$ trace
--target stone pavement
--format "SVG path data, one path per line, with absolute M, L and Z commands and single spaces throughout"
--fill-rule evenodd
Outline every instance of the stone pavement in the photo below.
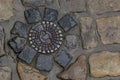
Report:
M 0 0 L 0 80 L 120 80 L 120 22 L 119 24 L 120 18 L 120 0 Z

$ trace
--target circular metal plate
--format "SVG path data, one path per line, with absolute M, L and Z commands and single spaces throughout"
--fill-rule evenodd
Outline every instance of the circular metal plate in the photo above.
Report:
M 60 48 L 61 45 L 63 40 L 63 37 L 61 29 L 55 24 L 52 22 L 44 21 L 42 22 L 41 22 L 32 27 L 29 33 L 29 42 L 33 49 L 34 48 L 37 52 L 46 53 L 52 53 Z

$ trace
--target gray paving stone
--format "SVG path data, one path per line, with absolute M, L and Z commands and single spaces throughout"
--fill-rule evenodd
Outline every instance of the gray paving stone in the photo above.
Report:
M 84 50 L 85 49 L 90 49 L 94 48 L 98 46 L 97 33 L 96 34 L 97 31 L 95 27 L 96 27 L 93 23 L 93 18 L 91 17 L 81 17 L 80 20 L 80 25 L 81 23 L 80 28 L 81 32 L 80 30 L 81 36 L 81 38 Z
M 31 63 L 31 62 L 36 54 L 36 51 L 27 45 L 21 53 L 20 53 L 18 57 L 22 60 L 26 62 L 27 63 Z
M 38 8 L 33 8 L 29 9 L 24 12 L 25 14 L 26 19 L 28 23 L 35 23 L 40 21 L 41 20 L 41 16 L 40 12 Z
M 79 40 L 77 36 L 75 35 L 67 35 L 65 39 L 65 45 L 68 49 L 72 50 L 70 49 L 74 49 L 78 47 L 79 45 L 79 41 L 78 43 Z
M 30 27 L 27 25 L 19 21 L 16 21 L 14 26 L 11 31 L 12 34 L 18 35 L 22 37 L 26 38 Z
M 68 31 L 69 30 L 77 25 L 76 21 L 68 14 L 67 14 L 61 18 L 58 22 L 58 24 L 65 30 L 63 31 Z
M 17 53 L 21 52 L 23 48 L 26 43 L 26 39 L 25 38 L 15 37 L 8 42 L 10 43 L 8 43 L 13 50 L 13 51 Z
M 47 71 L 47 72 L 51 71 L 53 64 L 52 65 L 53 61 L 53 57 L 49 55 L 47 55 L 41 54 L 38 58 L 36 67 L 40 70 Z
M 55 56 L 55 60 L 58 64 L 64 68 L 68 67 L 68 65 L 71 61 L 72 60 L 72 56 L 70 56 L 66 51 L 62 51 L 60 52 Z
M 58 11 L 54 9 L 49 8 L 45 8 L 44 15 L 44 20 L 49 21 L 56 21 L 58 17 Z

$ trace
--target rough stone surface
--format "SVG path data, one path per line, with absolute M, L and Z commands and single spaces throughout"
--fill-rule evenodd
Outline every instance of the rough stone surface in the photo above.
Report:
M 35 23 L 41 20 L 41 16 L 40 12 L 38 8 L 32 8 L 25 11 L 25 16 L 28 23 Z
M 56 21 L 58 17 L 58 11 L 54 9 L 49 8 L 45 8 L 44 15 L 44 20 L 49 21 Z
M 27 25 L 19 21 L 16 21 L 14 26 L 11 31 L 12 34 L 18 35 L 22 37 L 26 38 L 30 27 Z
M 21 80 L 45 80 L 46 77 L 43 75 L 37 70 L 27 65 L 20 62 L 19 61 L 17 68 L 19 75 Z
M 89 57 L 90 71 L 91 76 L 96 77 L 112 76 L 119 76 L 120 74 L 120 53 L 116 52 L 112 52 L 105 51 L 101 52 L 98 53 L 94 54 L 93 54 Z
M 81 17 L 80 21 L 81 25 L 80 27 L 81 31 L 81 35 L 83 44 L 83 46 L 85 49 L 89 49 L 97 46 L 98 45 L 96 32 L 98 31 L 95 29 L 95 28 L 92 23 L 93 23 L 93 19 L 90 17 Z
M 63 42 L 63 43 L 60 43 L 57 41 L 58 39 L 57 37 L 55 41 L 59 44 L 63 44 L 60 46 L 54 45 L 54 46 L 49 48 L 53 50 L 50 50 L 48 48 L 45 48 L 50 46 L 46 46 L 42 47 L 42 53 L 40 51 L 40 45 L 42 44 L 36 44 L 39 46 L 33 46 L 32 43 L 33 43 L 35 39 L 33 39 L 34 37 L 38 37 L 40 39 L 40 36 L 39 32 L 35 32 L 36 36 L 31 34 L 32 32 L 32 26 L 33 28 L 36 23 L 32 24 L 28 24 L 31 30 L 28 29 L 29 31 L 28 35 L 27 34 L 25 38 L 28 45 L 29 44 L 31 48 L 34 48 L 37 52 L 38 48 L 39 50 L 37 54 L 33 59 L 31 63 L 27 63 L 22 59 L 21 59 L 17 56 L 20 54 L 15 54 L 7 44 L 7 42 L 15 36 L 22 37 L 22 36 L 14 34 L 10 34 L 10 31 L 12 27 L 15 27 L 13 25 L 15 21 L 28 22 L 25 20 L 24 11 L 26 10 L 36 8 L 36 6 L 32 4 L 31 3 L 31 7 L 27 7 L 22 5 L 20 2 L 24 0 L 14 0 L 13 4 L 14 4 L 13 8 L 14 16 L 13 16 L 8 20 L 5 21 L 3 20 L 0 21 L 0 25 L 4 28 L 5 36 L 5 41 L 4 39 L 5 47 L 4 45 L 5 53 L 3 57 L 3 54 L 0 58 L 0 66 L 6 66 L 11 68 L 12 69 L 11 80 L 21 80 L 17 73 L 19 72 L 15 70 L 17 69 L 16 64 L 18 64 L 18 62 L 22 62 L 25 64 L 27 64 L 32 67 L 35 68 L 41 72 L 40 74 L 42 73 L 46 75 L 47 79 L 44 80 L 76 80 L 76 78 L 82 76 L 82 74 L 78 73 L 79 69 L 74 66 L 73 71 L 71 71 L 71 76 L 69 71 L 67 74 L 70 75 L 69 78 L 64 78 L 59 79 L 56 75 L 62 71 L 64 71 L 64 72 L 69 69 L 66 69 L 69 68 L 75 63 L 77 62 L 74 60 L 82 54 L 86 54 L 87 58 L 88 59 L 89 59 L 88 56 L 89 56 L 99 51 L 103 51 L 105 50 L 107 51 L 120 52 L 120 43 L 115 43 L 117 44 L 110 43 L 110 45 L 103 44 L 100 42 L 103 42 L 101 38 L 100 32 L 96 31 L 98 39 L 98 46 L 92 45 L 91 42 L 96 44 L 96 42 L 91 40 L 91 38 L 86 38 L 89 39 L 84 41 L 89 41 L 89 43 L 90 45 L 87 44 L 83 46 L 83 38 L 81 34 L 81 28 L 83 22 L 85 26 L 92 26 L 89 32 L 88 28 L 89 30 L 89 27 L 84 27 L 88 32 L 86 30 L 86 34 L 93 35 L 93 34 L 95 31 L 94 26 L 95 26 L 98 31 L 98 27 L 95 21 L 97 20 L 104 17 L 105 18 L 112 16 L 112 17 L 120 15 L 120 11 L 119 10 L 115 11 L 102 12 L 103 10 L 98 11 L 101 13 L 91 13 L 88 3 L 89 0 L 81 0 L 53 0 L 55 1 L 51 4 L 43 6 L 38 7 L 40 11 L 42 19 L 40 22 L 42 23 L 43 27 L 50 31 L 50 32 L 54 33 L 54 32 L 51 28 L 50 30 L 49 27 L 54 28 L 55 32 L 56 34 L 60 36 L 62 36 L 64 37 L 59 39 Z M 45 54 L 48 56 L 52 56 L 52 57 L 58 54 L 59 52 L 60 51 L 56 49 L 56 46 L 57 47 L 61 50 L 65 50 L 73 57 L 69 64 L 68 63 L 68 67 L 64 68 L 63 68 L 53 60 L 53 64 L 52 69 L 48 72 L 39 70 L 36 66 L 37 64 L 37 60 L 40 54 L 45 53 L 44 50 L 49 50 L 48 52 L 51 51 L 50 54 Z M 73 17 L 74 19 L 78 24 L 78 25 L 66 32 L 64 31 L 62 31 L 63 35 L 60 35 L 61 31 L 55 30 L 55 29 L 61 26 L 56 24 L 58 23 L 56 22 L 61 19 L 66 13 Z M 58 20 L 55 20 L 55 22 L 51 23 L 42 20 L 44 20 L 44 9 L 46 8 L 50 8 L 57 10 L 59 14 L 58 16 Z M 97 78 L 90 76 L 90 66 L 88 62 L 87 63 L 87 75 L 86 73 L 87 78 L 84 80 L 120 80 L 120 76 L 114 77 L 109 75 L 106 77 Z M 77 47 L 71 44 L 74 44 L 74 41 L 78 44 L 75 40 L 77 40 L 73 37 L 68 37 L 68 39 L 66 40 L 67 36 L 70 36 L 68 35 L 73 35 L 78 37 L 79 44 L 80 45 L 76 48 L 74 47 Z M 44 36 L 44 32 L 45 33 L 43 30 L 43 36 L 45 37 L 41 38 L 42 39 L 48 39 L 48 42 L 52 39 L 49 34 Z M 91 17 L 91 22 L 89 25 L 89 21 L 85 20 L 81 23 L 81 18 Z M 86 10 L 80 10 L 83 6 L 79 5 L 79 1 L 80 1 L 80 4 L 84 5 L 84 1 L 85 3 Z M 102 5 L 102 3 L 100 3 L 101 7 L 99 9 L 103 7 L 107 8 L 107 5 L 103 6 L 104 2 L 105 2 L 110 0 L 105 0 Z M 23 74 L 23 78 L 27 75 L 27 71 L 28 72 L 32 69 L 25 71 L 24 69 L 25 74 Z M 29 78 L 24 80 L 30 80 L 31 76 L 31 74 L 35 72 L 34 71 L 30 73 L 30 76 L 26 77 Z M 111 0 L 112 1 L 108 4 L 114 4 L 114 1 L 116 0 Z M 23 26 L 23 30 L 19 29 L 16 30 L 21 30 L 21 33 L 24 33 L 24 28 Z M 97 4 L 94 4 L 93 6 L 94 10 L 96 8 Z M 61 5 L 63 4 L 67 4 L 64 6 L 69 6 L 70 8 L 62 6 Z M 115 3 L 117 7 L 119 3 Z M 111 24 L 113 25 L 117 21 L 113 20 L 115 21 L 115 22 Z M 70 43 L 65 43 L 65 41 L 70 41 L 68 42 Z M 81 62 L 78 66 L 82 66 Z M 115 67 L 119 67 L 118 69 L 118 71 L 120 67 L 114 65 Z M 38 28 L 36 28 L 36 31 L 39 31 Z M 75 76 L 77 73 L 77 76 L 73 77 L 75 73 Z M 50 0 L 43 0 L 46 1 L 52 1 Z M 97 0 L 90 2 L 93 3 Z M 103 1 L 103 0 L 99 0 L 99 2 L 102 1 Z M 32 36 L 32 38 L 28 38 L 30 37 L 29 36 Z M 45 27 L 47 23 L 47 25 L 49 26 Z M 35 43 L 38 43 L 38 40 L 36 40 L 37 42 Z M 96 35 L 94 37 L 92 36 L 93 38 L 93 40 Z M 0 80 L 4 80 L 5 79 L 0 79 Z M 36 1 L 38 0 L 34 0 L 32 1 Z M 60 30 L 62 27 L 58 29 Z M 114 39 L 110 39 L 108 40 L 112 40 Z M 26 34 L 23 34 L 23 35 L 24 36 Z M 32 76 L 33 78 L 35 75 Z M 91 36 L 87 36 L 90 37 L 92 37 Z M 26 46 L 25 44 L 24 48 Z M 55 53 L 54 50 L 54 48 L 55 49 Z M 28 55 L 30 54 L 28 53 L 27 53 Z M 40 79 L 38 78 L 37 78 L 38 80 Z M 1 10 L 0 13 L 2 12 Z M 53 27 L 56 26 L 58 27 Z M 115 25 L 118 26 L 120 25 Z M 92 47 L 94 46 L 95 48 Z M 30 57 L 25 57 L 28 58 Z M 72 65 L 70 64 L 73 63 Z M 5 0 L 1 0 L 3 1 Z M 69 3 L 70 1 L 70 5 Z M 74 5 L 75 3 L 75 7 Z M 84 50 L 83 48 L 84 46 Z
M 4 43 L 5 35 L 4 30 L 0 25 L 0 56 L 4 55 L 5 54 L 4 47 Z
M 27 63 L 31 63 L 31 62 L 36 54 L 36 51 L 30 47 L 28 46 L 27 45 L 19 55 L 18 57 Z
M 101 39 L 104 44 L 111 44 L 116 43 L 120 43 L 120 21 L 119 23 L 120 20 L 120 16 L 114 16 L 112 17 L 101 18 L 97 19 L 97 21 L 98 31 L 100 35 Z
M 60 6 L 63 10 L 64 11 L 77 12 L 86 11 L 85 2 L 84 0 L 59 0 L 60 2 Z
M 52 69 L 53 63 L 53 57 L 49 55 L 47 55 L 41 54 L 38 58 L 36 67 L 40 70 L 47 71 L 48 72 Z
M 46 0 L 22 0 L 23 5 L 26 6 L 45 6 L 46 4 Z
M 66 51 L 60 51 L 55 57 L 55 61 L 61 66 L 64 68 L 68 67 L 68 66 L 72 59 L 72 55 L 71 57 Z
M 11 16 L 13 16 L 13 0 L 0 0 L 0 22 L 2 20 L 6 20 L 10 19 Z
M 12 73 L 10 68 L 8 67 L 0 67 L 0 80 L 11 80 L 11 73 Z
M 74 63 L 66 70 L 60 73 L 60 74 L 57 76 L 63 80 L 86 80 L 87 70 L 87 61 L 86 63 L 87 59 L 85 55 L 83 55 L 79 56 L 79 58 L 74 62 L 76 63 Z
M 68 31 L 69 30 L 77 25 L 76 21 L 68 14 L 67 14 L 61 18 L 58 22 L 58 24 L 65 30 L 63 31 Z
M 15 37 L 9 41 L 10 48 L 11 47 L 14 51 L 14 52 L 18 53 L 21 52 L 24 47 L 26 43 L 26 39 L 18 37 Z
M 107 12 L 118 11 L 120 10 L 120 4 L 119 6 L 120 0 L 88 0 L 88 2 L 89 10 L 93 13 L 97 13 L 98 14 Z
M 75 49 L 78 45 L 78 40 L 77 36 L 73 35 L 67 35 L 66 37 L 65 44 L 68 49 Z

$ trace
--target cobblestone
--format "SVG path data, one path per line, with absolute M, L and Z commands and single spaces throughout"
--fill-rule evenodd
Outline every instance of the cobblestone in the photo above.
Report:
M 46 71 L 48 72 L 51 71 L 53 64 L 53 58 L 52 60 L 53 57 L 49 55 L 47 55 L 41 54 L 38 58 L 36 66 L 39 70 Z
M 35 23 L 40 21 L 41 19 L 41 14 L 38 8 L 32 8 L 25 11 L 25 16 L 28 23 Z
M 81 29 L 81 35 L 83 44 L 83 48 L 88 49 L 96 47 L 98 45 L 96 32 L 98 31 L 95 29 L 95 26 L 93 26 L 93 19 L 90 17 L 81 17 L 80 21 L 81 25 L 80 27 Z
M 78 43 L 78 37 L 74 35 L 67 35 L 66 38 L 65 42 L 65 46 L 69 49 L 74 49 L 78 47 L 79 46 Z
M 55 61 L 61 66 L 64 68 L 68 67 L 68 66 L 72 59 L 72 55 L 71 57 L 66 51 L 60 51 L 55 57 Z
M 31 62 L 36 54 L 36 51 L 30 47 L 28 46 L 26 46 L 21 53 L 20 53 L 18 57 L 22 60 L 26 62 L 27 63 L 31 63 Z
M 53 22 L 57 20 L 58 16 L 58 11 L 54 9 L 49 8 L 45 8 L 44 15 L 44 20 L 49 21 L 53 21 Z
M 65 30 L 63 31 L 68 31 L 69 30 L 77 25 L 76 21 L 68 14 L 67 14 L 61 18 L 58 22 L 60 26 Z
M 23 38 L 17 37 L 15 37 L 9 41 L 9 42 L 10 47 L 15 51 L 13 52 L 18 53 L 22 51 L 26 43 L 26 40 Z
M 119 76 L 120 74 L 120 60 L 119 62 L 120 58 L 119 55 L 120 57 L 120 53 L 119 52 L 115 52 L 101 51 L 103 52 L 99 52 L 94 54 L 89 57 L 90 71 L 91 76 L 95 77 L 99 77 L 112 76 Z
M 120 11 L 119 0 L 8 0 L 0 0 L 0 52 L 1 50 L 0 57 L 0 80 L 8 79 L 7 75 L 9 75 L 9 80 L 120 80 L 120 61 L 119 57 L 120 47 L 120 30 L 119 25 L 120 17 L 119 19 Z M 4 66 L 11 68 L 11 71 L 3 69 Z M 9 41 L 9 46 L 7 45 Z M 16 63 L 18 65 L 16 68 Z M 22 6 L 21 1 L 23 4 Z M 13 50 L 12 52 L 11 47 Z
M 112 17 L 100 18 L 95 21 L 97 21 L 98 31 L 100 35 L 101 39 L 103 43 L 103 44 L 107 44 L 120 43 L 120 25 L 119 20 L 120 22 L 120 16 L 114 16 Z
M 27 35 L 30 27 L 27 25 L 19 21 L 16 21 L 14 26 L 11 31 L 12 34 L 17 35 L 22 37 L 27 38 Z

